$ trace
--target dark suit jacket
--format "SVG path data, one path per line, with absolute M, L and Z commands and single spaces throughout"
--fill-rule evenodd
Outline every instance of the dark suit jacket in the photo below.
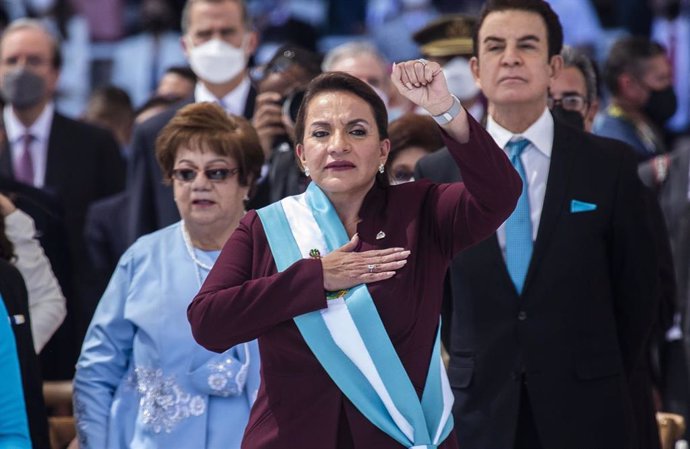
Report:
M 85 281 L 88 285 L 88 294 L 91 302 L 97 303 L 100 299 L 121 256 L 127 248 L 127 230 L 130 197 L 129 192 L 125 191 L 95 202 L 90 207 L 87 214 L 85 228 L 85 238 L 90 261 L 92 266 L 92 277 Z
M 690 202 L 688 198 L 690 157 L 690 139 L 686 138 L 679 141 L 669 156 L 669 164 L 666 178 L 661 185 L 656 185 L 654 163 L 653 159 L 639 165 L 639 174 L 644 183 L 658 192 L 659 200 L 668 229 L 674 261 L 676 280 L 678 288 L 677 294 L 680 310 L 684 317 L 684 332 L 690 331 L 690 322 L 687 318 L 690 314 L 690 304 L 687 300 L 690 289 L 690 229 Z
M 280 200 L 288 196 L 300 194 L 306 190 L 309 180 L 298 167 L 294 148 L 290 143 L 274 146 L 270 162 L 270 166 L 267 178 L 267 185 L 268 197 L 265 203 L 261 204 L 249 204 L 250 208 L 257 209 L 266 205 Z M 258 198 L 253 202 L 257 203 Z
M 38 358 L 35 352 L 32 338 L 26 286 L 22 277 L 18 270 L 8 262 L 0 259 L 0 293 L 10 317 L 20 314 L 24 319 L 24 323 L 19 323 L 12 320 L 12 328 L 15 337 L 19 361 L 31 440 L 34 449 L 49 449 L 50 447 L 47 418 L 42 389 L 42 381 Z
M 173 199 L 172 188 L 163 183 L 163 177 L 155 156 L 155 141 L 162 128 L 172 119 L 179 109 L 195 101 L 190 97 L 174 105 L 134 128 L 132 143 L 132 154 L 128 171 L 128 189 L 130 193 L 129 220 L 127 228 L 127 245 L 133 243 L 137 238 L 173 223 L 180 219 L 179 213 Z M 256 91 L 252 86 L 249 93 L 245 107 L 244 116 L 249 119 L 253 114 Z
M 681 342 L 682 350 L 676 350 L 668 344 L 666 359 L 668 373 L 671 377 L 665 386 L 665 407 L 670 411 L 683 414 L 687 420 L 690 416 L 690 412 L 687 398 L 688 392 L 688 373 L 690 373 L 690 315 L 690 302 L 688 298 L 690 287 L 690 202 L 688 198 L 690 158 L 690 138 L 685 138 L 678 141 L 669 155 L 669 164 L 666 178 L 659 186 L 656 182 L 654 159 L 639 165 L 639 173 L 643 182 L 657 191 L 668 229 L 676 283 L 676 311 L 680 313 L 683 336 Z
M 48 379 L 71 379 L 80 345 L 96 305 L 88 304 L 79 288 L 82 279 L 89 276 L 90 270 L 83 235 L 85 216 L 91 202 L 118 192 L 124 188 L 124 177 L 125 167 L 116 142 L 110 132 L 97 127 L 73 120 L 56 113 L 53 118 L 48 145 L 46 172 L 44 185 L 41 190 L 53 196 L 64 212 L 64 220 L 73 274 L 74 295 L 67 297 L 67 317 L 55 337 L 64 341 L 60 348 L 56 348 L 55 366 L 46 364 Z M 13 177 L 10 151 L 3 151 L 0 155 L 0 170 L 4 176 Z M 51 349 L 44 349 L 43 353 L 51 353 Z
M 451 264 L 453 307 L 449 375 L 456 401 L 454 411 L 458 438 L 466 449 L 512 448 L 517 422 L 521 380 L 525 381 L 542 445 L 567 449 L 635 447 L 635 434 L 627 378 L 640 360 L 655 311 L 656 257 L 634 156 L 619 143 L 584 133 L 556 122 L 553 150 L 539 229 L 522 295 L 518 295 L 509 277 L 496 235 L 461 253 Z M 440 181 L 454 175 L 447 157 L 441 152 L 420 161 L 418 174 Z M 571 213 L 572 199 L 597 204 L 595 211 Z

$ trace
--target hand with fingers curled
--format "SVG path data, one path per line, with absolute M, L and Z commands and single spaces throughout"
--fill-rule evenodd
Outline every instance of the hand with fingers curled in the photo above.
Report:
M 467 142 L 469 138 L 469 126 L 466 113 L 463 108 L 459 107 L 459 101 L 449 90 L 442 68 L 438 63 L 421 59 L 415 59 L 394 64 L 391 76 L 392 83 L 401 94 L 417 105 L 423 108 L 438 121 L 437 117 L 446 115 L 455 109 L 450 118 L 440 122 L 444 127 L 458 142 L 463 143 Z
M 252 118 L 252 125 L 257 132 L 262 149 L 266 158 L 270 158 L 275 141 L 279 136 L 286 135 L 286 131 L 282 121 L 282 108 L 281 104 L 282 96 L 276 92 L 268 91 L 257 95 L 256 101 L 255 112 Z
M 395 63 L 391 76 L 393 83 L 402 94 L 417 105 L 425 109 L 432 115 L 441 114 L 449 109 L 453 102 L 451 93 L 448 88 L 442 68 L 438 63 L 419 59 Z
M 324 282 L 324 289 L 328 291 L 336 291 L 350 288 L 360 284 L 366 284 L 388 279 L 394 276 L 396 272 L 404 267 L 411 252 L 400 247 L 360 252 L 354 252 L 359 240 L 356 233 L 349 242 L 325 256 L 321 258 Z

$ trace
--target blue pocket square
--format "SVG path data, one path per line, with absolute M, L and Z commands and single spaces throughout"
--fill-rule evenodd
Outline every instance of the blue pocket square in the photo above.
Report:
M 570 213 L 576 213 L 593 211 L 597 209 L 597 205 L 593 203 L 589 203 L 577 200 L 571 200 Z

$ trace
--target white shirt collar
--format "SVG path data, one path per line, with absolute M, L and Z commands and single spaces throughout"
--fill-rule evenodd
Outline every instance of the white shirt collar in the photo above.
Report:
M 28 128 L 28 132 L 32 135 L 35 140 L 47 146 L 54 113 L 54 102 L 48 102 L 41 113 L 32 125 Z M 3 115 L 8 141 L 14 143 L 22 139 L 25 133 L 25 128 L 16 115 L 11 105 L 4 106 Z
M 237 87 L 220 99 L 214 96 L 206 87 L 203 83 L 197 81 L 194 94 L 195 102 L 220 102 L 227 112 L 235 115 L 242 116 L 244 112 L 251 85 L 249 77 L 245 76 Z
M 493 120 L 490 115 L 487 119 L 487 131 L 494 139 L 498 146 L 505 149 L 508 142 L 515 136 L 519 136 L 528 139 L 535 148 L 549 158 L 550 158 L 553 146 L 554 130 L 554 120 L 548 108 L 545 109 L 541 116 L 526 130 L 522 133 L 516 134 L 506 129 Z

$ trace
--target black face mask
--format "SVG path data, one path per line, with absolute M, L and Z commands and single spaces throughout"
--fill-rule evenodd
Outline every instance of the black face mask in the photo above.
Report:
M 662 7 L 660 15 L 664 17 L 669 20 L 675 20 L 680 15 L 681 9 L 681 4 L 680 0 L 668 0 Z
M 562 106 L 558 105 L 552 108 L 551 111 L 555 119 L 560 122 L 576 128 L 576 129 L 583 130 L 585 129 L 584 123 L 584 119 L 581 113 L 574 111 L 564 109 Z
M 648 100 L 644 107 L 644 113 L 657 125 L 661 127 L 675 114 L 677 107 L 677 101 L 675 92 L 672 86 L 666 88 L 661 90 L 652 90 Z

